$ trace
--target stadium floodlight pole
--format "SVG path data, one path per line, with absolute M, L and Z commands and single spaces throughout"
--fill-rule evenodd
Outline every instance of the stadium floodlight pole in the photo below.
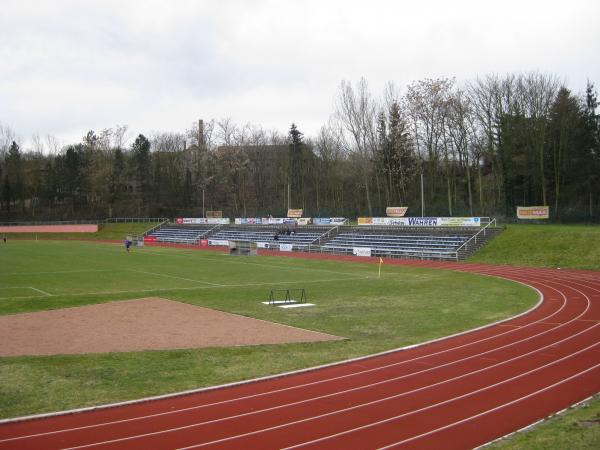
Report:
M 421 208 L 422 210 L 421 217 L 424 217 L 424 189 L 423 178 L 423 174 L 422 170 L 420 175 L 421 189 Z
M 205 190 L 203 187 L 202 192 L 202 210 L 203 218 L 205 218 Z

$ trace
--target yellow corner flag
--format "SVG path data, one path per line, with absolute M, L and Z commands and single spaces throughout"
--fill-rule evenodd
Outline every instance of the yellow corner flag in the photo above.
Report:
M 383 263 L 384 262 L 382 257 L 379 258 L 378 274 L 378 278 L 380 278 L 381 274 L 381 267 Z

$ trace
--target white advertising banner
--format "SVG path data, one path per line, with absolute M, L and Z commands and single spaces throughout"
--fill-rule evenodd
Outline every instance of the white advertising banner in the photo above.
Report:
M 263 218 L 262 220 L 262 224 L 276 225 L 287 224 L 293 224 L 297 223 L 297 219 L 289 218 L 274 218 L 270 217 L 272 218 Z
M 338 217 L 334 217 L 330 218 L 314 218 L 312 222 L 316 225 L 343 225 L 347 220 L 346 218 Z
M 230 224 L 230 218 L 177 218 L 176 221 L 177 224 L 204 224 L 217 225 L 221 224 L 222 225 L 226 225 Z
M 298 218 L 297 220 L 297 224 L 300 225 L 310 225 L 312 222 L 312 218 Z
M 256 218 L 235 218 L 235 224 L 241 225 L 240 224 L 244 225 L 248 224 L 250 225 L 267 223 L 263 221 L 267 220 L 268 222 L 268 219 Z
M 269 243 L 265 242 L 257 242 L 257 248 L 261 248 L 268 249 L 269 247 Z
M 207 243 L 211 246 L 229 246 L 229 240 L 223 240 L 213 239 L 209 239 Z
M 358 217 L 358 226 L 398 226 L 421 227 L 478 227 L 482 225 L 479 217 L 401 217 L 397 218 L 391 217 Z
M 368 257 L 372 256 L 371 255 L 371 248 L 361 247 L 354 247 L 353 250 L 353 254 L 357 256 Z
M 280 244 L 279 247 L 280 247 L 280 251 L 286 251 L 291 252 L 293 249 L 293 244 Z

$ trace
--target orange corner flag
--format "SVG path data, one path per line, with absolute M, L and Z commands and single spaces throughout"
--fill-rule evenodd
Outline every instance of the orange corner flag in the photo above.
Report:
M 380 265 L 384 263 L 382 262 L 384 262 L 382 257 L 379 258 L 379 263 Z

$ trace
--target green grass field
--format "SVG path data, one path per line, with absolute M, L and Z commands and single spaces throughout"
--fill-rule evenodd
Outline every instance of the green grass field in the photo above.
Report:
M 600 225 L 533 225 L 512 224 L 489 244 L 472 257 L 470 261 L 498 264 L 506 264 L 522 266 L 547 267 L 553 267 L 600 270 Z
M 122 245 L 88 242 L 58 241 L 12 241 L 0 247 L 0 314 L 13 314 L 151 296 L 157 296 L 345 337 L 345 341 L 332 342 L 126 353 L 0 358 L 0 416 L 8 417 L 117 401 L 246 379 L 348 358 L 433 339 L 495 321 L 529 308 L 537 301 L 537 295 L 530 289 L 507 281 L 468 274 L 384 265 L 382 278 L 377 280 L 377 265 L 296 259 L 281 257 L 234 257 L 216 252 L 150 247 L 125 252 Z M 288 310 L 263 305 L 271 288 L 304 287 L 314 307 Z

